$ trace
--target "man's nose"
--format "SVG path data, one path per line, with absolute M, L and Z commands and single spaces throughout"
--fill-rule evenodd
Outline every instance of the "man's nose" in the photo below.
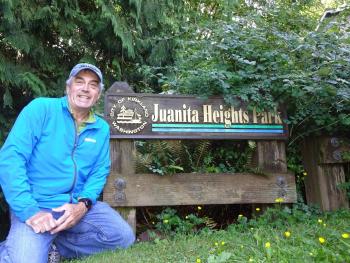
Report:
M 89 87 L 88 84 L 84 84 L 82 87 L 82 91 L 88 92 L 89 91 Z

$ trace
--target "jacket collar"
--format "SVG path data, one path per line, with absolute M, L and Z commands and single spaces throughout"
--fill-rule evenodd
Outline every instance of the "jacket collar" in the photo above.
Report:
M 93 116 L 95 120 L 94 122 L 86 122 L 86 127 L 89 128 L 97 128 L 101 126 L 101 122 L 100 119 L 96 114 L 92 112 Z M 72 113 L 71 113 L 69 104 L 67 95 L 61 98 L 61 102 L 63 109 L 73 117 Z

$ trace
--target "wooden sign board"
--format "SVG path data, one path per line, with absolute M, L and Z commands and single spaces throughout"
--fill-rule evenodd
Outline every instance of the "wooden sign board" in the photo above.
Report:
M 106 94 L 105 107 L 105 116 L 111 127 L 111 138 L 156 139 L 271 139 L 275 140 L 282 139 L 287 139 L 288 135 L 287 125 L 282 121 L 286 116 L 279 110 L 275 112 L 271 112 L 267 111 L 259 112 L 254 108 L 250 111 L 248 105 L 233 106 L 225 104 L 223 98 L 218 97 L 214 97 L 203 100 L 192 96 L 168 95 L 140 94 L 130 93 Z

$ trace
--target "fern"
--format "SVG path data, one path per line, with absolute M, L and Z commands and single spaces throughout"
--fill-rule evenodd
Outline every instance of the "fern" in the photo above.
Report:
M 200 166 L 200 165 L 204 158 L 207 154 L 211 144 L 211 142 L 207 140 L 201 140 L 198 145 L 195 149 L 193 157 L 194 157 L 195 168 L 201 167 Z
M 270 176 L 270 174 L 265 172 L 261 167 L 246 167 L 245 172 L 250 173 L 257 175 L 263 176 L 266 177 Z
M 265 176 L 267 175 L 258 167 L 253 167 L 252 162 L 252 156 L 256 149 L 256 143 L 253 141 L 248 141 L 248 143 L 225 143 L 213 142 L 206 140 L 194 141 L 168 140 L 157 140 L 155 141 L 148 141 L 144 143 L 139 143 L 138 151 L 136 161 L 136 168 L 138 172 L 150 172 L 162 175 L 167 175 L 179 172 L 205 172 L 209 173 L 248 172 Z
M 149 172 L 148 169 L 148 167 L 150 167 L 152 163 L 153 159 L 152 160 L 152 156 L 150 153 L 142 154 L 139 152 L 136 153 L 135 164 L 135 169 L 136 173 L 145 173 Z
M 247 157 L 245 158 L 247 158 L 246 165 L 244 166 L 248 167 L 251 167 L 252 165 L 252 158 L 254 153 L 256 149 L 256 142 L 251 140 L 248 141 Z
M 183 144 L 181 140 L 168 140 L 166 141 L 167 147 L 167 149 L 172 156 L 177 159 L 181 160 L 181 156 L 183 151 Z

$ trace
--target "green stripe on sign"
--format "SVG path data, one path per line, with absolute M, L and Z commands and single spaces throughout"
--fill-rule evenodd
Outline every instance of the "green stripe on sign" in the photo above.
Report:
M 152 127 L 157 128 L 233 128 L 254 129 L 283 129 L 283 125 L 270 125 L 250 124 L 237 124 L 229 125 L 225 126 L 224 124 L 179 124 L 159 123 L 156 123 L 152 124 Z

